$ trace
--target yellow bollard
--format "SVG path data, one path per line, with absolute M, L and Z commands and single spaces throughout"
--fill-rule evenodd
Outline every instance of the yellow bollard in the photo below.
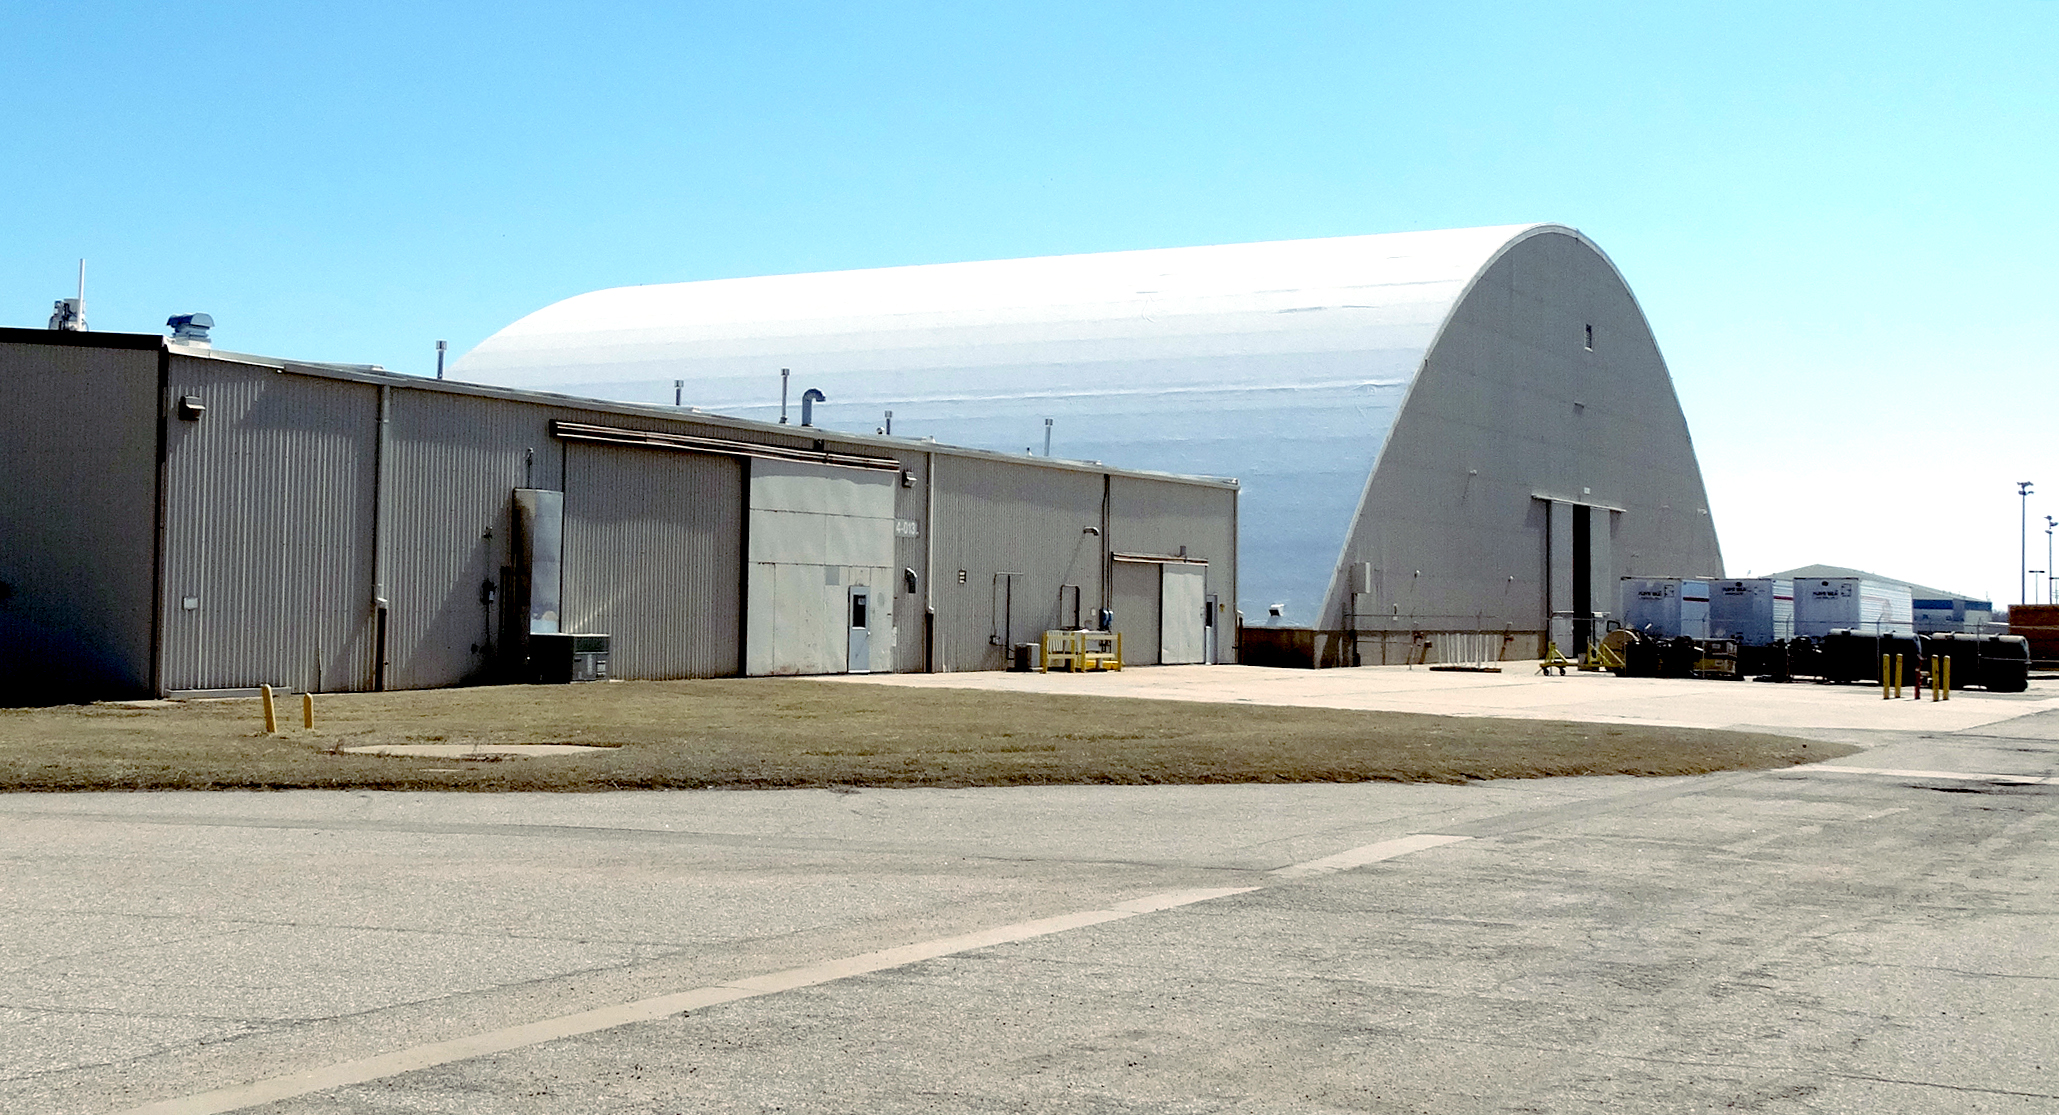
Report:
M 1948 657 L 1944 659 L 1943 680 L 1943 699 L 1947 701 L 1951 700 L 1951 671 L 1952 659 Z
M 1883 700 L 1890 699 L 1890 664 L 1888 655 L 1883 654 L 1881 659 L 1880 676 Z
M 310 729 L 314 728 L 314 705 L 311 693 L 304 693 L 302 702 L 303 722 L 305 728 Z
M 273 689 L 269 684 L 261 686 L 261 699 L 266 734 L 277 733 L 277 720 Z
M 1894 695 L 1897 700 L 1901 697 L 1903 685 L 1903 656 L 1897 653 L 1893 656 L 1894 690 Z

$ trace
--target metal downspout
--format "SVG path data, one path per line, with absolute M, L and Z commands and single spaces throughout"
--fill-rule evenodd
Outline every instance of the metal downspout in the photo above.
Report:
M 935 649 L 936 614 L 934 604 L 936 525 L 937 456 L 933 450 L 925 453 L 926 464 L 925 521 L 923 525 L 925 567 L 923 581 L 924 619 L 924 672 L 937 672 Z
M 171 419 L 169 388 L 169 348 L 161 341 L 157 350 L 157 390 L 159 403 L 156 434 L 155 497 L 153 535 L 152 609 L 150 635 L 149 688 L 153 696 L 162 697 L 166 694 L 164 683 L 166 669 L 165 616 L 167 568 L 166 547 L 168 511 L 168 424 Z
M 1101 565 L 1100 610 L 1105 611 L 1112 609 L 1112 570 L 1113 566 L 1112 519 L 1112 477 L 1104 472 L 1100 519 Z
M 389 456 L 391 386 L 381 384 L 378 394 L 374 466 L 372 541 L 374 632 L 374 691 L 383 691 L 387 688 L 389 607 L 385 553 L 387 468 Z

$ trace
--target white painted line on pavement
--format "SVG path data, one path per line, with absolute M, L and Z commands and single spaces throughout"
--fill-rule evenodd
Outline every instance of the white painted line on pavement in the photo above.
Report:
M 2045 785 L 2059 783 L 2059 778 L 2041 776 L 1900 769 L 1853 767 L 1829 765 L 1812 765 L 1792 768 L 1792 770 L 1847 774 L 1860 774 L 1893 777 L 1991 782 L 2008 784 Z
M 821 984 L 986 947 L 1030 939 L 1254 891 L 1259 887 L 1197 889 L 1153 894 L 1095 909 L 1075 912 L 838 959 L 696 989 L 528 1023 L 130 1108 L 117 1115 L 214 1115 L 639 1022 L 652 1021 L 691 1010 Z M 1383 842 L 1271 872 L 1276 877 L 1297 877 L 1334 872 L 1469 838 L 1419 834 Z
M 496 1030 L 136 1107 L 122 1115 L 213 1115 L 569 1037 L 671 1016 L 682 1012 L 833 981 L 980 948 L 1019 941 L 1257 890 L 1257 887 L 1199 889 L 1150 895 L 1098 909 L 1081 911 L 908 945 Z
M 1464 836 L 1417 834 L 1359 847 L 1329 857 L 1281 868 L 1270 873 L 1276 877 L 1295 878 L 1341 871 L 1427 849 L 1470 839 Z

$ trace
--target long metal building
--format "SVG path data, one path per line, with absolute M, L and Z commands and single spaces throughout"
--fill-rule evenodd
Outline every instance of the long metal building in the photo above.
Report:
M 238 354 L 152 335 L 0 329 L 0 377 L 11 399 L 0 421 L 0 701 L 22 703 L 282 685 L 316 691 L 433 687 L 502 679 L 532 633 L 607 633 L 613 677 L 656 679 L 752 674 L 998 669 L 1012 646 L 1051 628 L 1089 626 L 1109 610 L 1131 663 L 1232 661 L 1236 574 L 1236 481 L 1127 470 L 728 417 L 678 407 L 620 404 Z
M 1497 654 L 1537 654 L 1547 636 L 1571 651 L 1604 621 L 1622 575 L 1722 575 L 1721 558 L 1688 428 L 1652 332 L 1622 275 L 1594 243 L 1571 227 L 1543 224 L 736 279 L 602 290 L 568 299 L 514 322 L 462 358 L 452 374 L 476 381 L 648 401 L 668 399 L 682 380 L 687 400 L 731 413 L 768 416 L 779 406 L 779 368 L 827 395 L 831 423 L 869 430 L 891 410 L 896 428 L 1003 451 L 1040 447 L 1048 432 L 1057 455 L 1240 478 L 1240 591 L 1255 625 L 1276 605 L 1282 622 L 1312 629 L 1313 657 L 1324 662 L 1417 660 L 1454 633 L 1485 633 Z

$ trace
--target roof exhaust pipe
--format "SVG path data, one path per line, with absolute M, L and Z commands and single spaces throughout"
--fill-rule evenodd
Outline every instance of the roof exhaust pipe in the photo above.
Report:
M 802 414 L 800 425 L 804 427 L 812 426 L 812 403 L 826 401 L 826 395 L 818 389 L 810 388 L 801 396 Z

